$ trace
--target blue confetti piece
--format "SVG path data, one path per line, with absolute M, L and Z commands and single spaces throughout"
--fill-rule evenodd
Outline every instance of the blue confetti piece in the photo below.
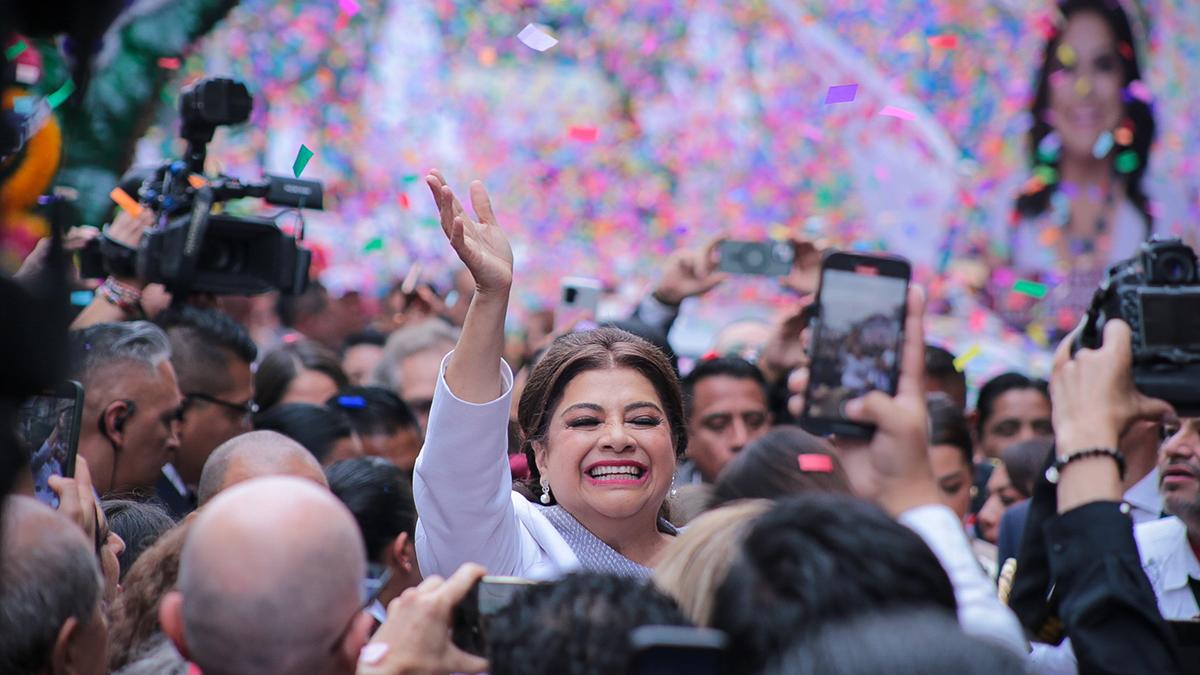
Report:
M 366 408 L 366 403 L 363 397 L 359 396 L 339 396 L 336 401 L 340 407 L 350 409 L 362 409 Z

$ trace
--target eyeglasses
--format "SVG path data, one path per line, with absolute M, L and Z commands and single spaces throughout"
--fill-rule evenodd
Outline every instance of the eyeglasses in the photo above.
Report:
M 220 406 L 245 416 L 251 416 L 259 411 L 259 405 L 252 399 L 242 403 L 237 403 L 226 401 L 217 397 L 202 393 L 189 393 L 185 395 L 185 408 L 192 400 L 200 400 Z

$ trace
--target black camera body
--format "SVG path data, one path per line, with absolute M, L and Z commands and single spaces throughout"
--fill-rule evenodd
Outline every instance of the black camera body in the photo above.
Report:
M 1200 416 L 1200 278 L 1196 253 L 1179 239 L 1152 239 L 1142 244 L 1139 255 L 1112 266 L 1097 291 L 1073 348 L 1097 348 L 1102 345 L 1103 326 L 1109 319 L 1120 319 L 1129 324 L 1132 332 L 1132 371 L 1134 383 L 1143 394 L 1170 402 L 1181 416 Z
M 724 240 L 717 245 L 718 258 L 717 269 L 723 272 L 741 275 L 786 276 L 792 269 L 795 253 L 791 242 L 775 241 L 750 241 Z
M 227 176 L 203 177 L 206 149 L 217 127 L 244 122 L 249 118 L 253 102 L 244 84 L 228 78 L 202 79 L 184 91 L 180 97 L 181 135 L 188 143 L 184 159 L 171 162 L 135 178 L 139 202 L 156 212 L 157 224 L 144 232 L 137 251 L 114 252 L 112 246 L 126 248 L 110 240 L 109 251 L 99 248 L 107 273 L 129 274 L 134 266 L 137 276 L 148 283 L 161 283 L 175 294 L 200 293 L 254 295 L 277 289 L 286 294 L 302 294 L 307 286 L 311 252 L 299 245 L 301 237 L 284 233 L 272 219 L 231 215 L 213 209 L 225 201 L 246 197 L 259 197 L 271 204 L 299 209 L 323 209 L 323 192 L 320 182 L 268 175 L 261 182 L 243 182 Z

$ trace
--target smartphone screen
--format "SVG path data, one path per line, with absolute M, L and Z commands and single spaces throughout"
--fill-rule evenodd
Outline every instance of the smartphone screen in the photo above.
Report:
M 79 430 L 82 411 L 83 389 L 79 382 L 69 381 L 53 391 L 29 398 L 21 407 L 18 414 L 18 434 L 24 447 L 29 454 L 36 497 L 57 509 L 59 499 L 47 484 L 51 475 L 73 476 L 79 437 Z
M 901 259 L 845 253 L 828 255 L 822 266 L 816 322 L 811 349 L 810 376 L 802 425 L 812 433 L 870 437 L 872 427 L 847 420 L 843 412 L 844 403 L 874 390 L 895 394 L 898 375 L 910 271 L 909 263 Z

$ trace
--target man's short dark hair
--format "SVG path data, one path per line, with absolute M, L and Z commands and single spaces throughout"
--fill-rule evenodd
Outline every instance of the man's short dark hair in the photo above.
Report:
M 618 575 L 583 572 L 568 575 L 556 582 L 524 591 L 495 615 L 489 625 L 488 659 L 492 675 L 624 675 L 633 655 L 628 636 L 633 629 L 647 625 L 689 625 L 674 601 L 645 582 Z
M 319 281 L 313 280 L 308 283 L 306 290 L 301 295 L 292 295 L 281 293 L 278 297 L 276 304 L 276 311 L 281 323 L 284 327 L 293 328 L 300 319 L 319 314 L 325 311 L 329 304 L 329 295 L 325 287 Z
M 342 350 L 343 354 L 353 347 L 361 345 L 370 345 L 377 346 L 381 348 L 385 346 L 388 335 L 383 332 L 373 328 L 368 328 L 363 330 L 352 333 L 346 337 L 343 343 Z
M 305 403 L 290 403 L 275 406 L 256 415 L 254 419 L 254 430 L 276 431 L 296 441 L 306 448 L 322 464 L 326 461 L 339 440 L 352 436 L 354 431 L 345 414 L 338 410 L 332 410 L 324 406 Z
M 401 429 L 418 428 L 419 424 L 416 417 L 408 405 L 391 390 L 377 386 L 352 386 L 343 388 L 326 402 L 327 407 L 343 412 L 359 435 L 392 434 Z
M 950 397 L 939 391 L 926 396 L 931 431 L 929 445 L 948 445 L 958 449 L 968 467 L 973 466 L 973 445 L 968 422 L 964 413 Z
M 893 520 L 877 506 L 853 497 L 833 494 L 814 494 L 780 501 L 753 524 L 713 601 L 713 626 L 729 634 L 731 652 L 738 654 L 733 672 L 758 673 L 768 661 L 783 654 L 799 639 L 829 622 L 890 608 L 932 608 L 953 616 L 956 608 L 953 587 L 936 557 L 917 534 Z
M 766 671 L 765 675 L 920 675 L 927 673 L 953 673 L 957 675 L 1021 675 L 1027 671 L 1021 658 L 985 640 L 966 635 L 954 619 L 942 612 L 894 610 L 878 614 L 869 614 L 825 625 L 811 637 L 792 649 Z
M 258 354 L 257 347 L 247 331 L 230 317 L 216 309 L 179 305 L 165 310 L 156 317 L 155 321 L 167 334 L 171 342 L 172 360 L 179 382 L 180 389 L 185 393 L 198 393 L 217 395 L 229 389 L 232 385 L 227 375 L 231 356 L 247 364 L 253 364 Z
M 362 533 L 368 561 L 381 562 L 389 545 L 403 532 L 414 537 L 417 515 L 411 486 L 412 476 L 381 457 L 360 457 L 335 462 L 325 470 L 331 491 L 343 502 L 353 515 Z
M 955 367 L 955 355 L 940 346 L 925 344 L 925 373 L 927 378 L 932 378 L 954 380 L 965 383 L 965 375 Z
M 1043 394 L 1049 403 L 1050 398 L 1048 384 L 1045 380 L 1031 378 L 1023 374 L 1015 372 L 1006 372 L 991 379 L 981 388 L 977 400 L 976 433 L 982 436 L 987 423 L 991 418 L 996 401 L 1005 393 L 1015 390 L 1030 389 L 1035 390 Z
M 768 385 L 762 372 L 752 363 L 739 357 L 724 356 L 700 361 L 681 381 L 687 413 L 690 416 L 695 387 L 701 381 L 710 377 L 723 376 L 739 379 L 746 379 L 754 381 L 762 389 L 765 401 L 768 395 Z

